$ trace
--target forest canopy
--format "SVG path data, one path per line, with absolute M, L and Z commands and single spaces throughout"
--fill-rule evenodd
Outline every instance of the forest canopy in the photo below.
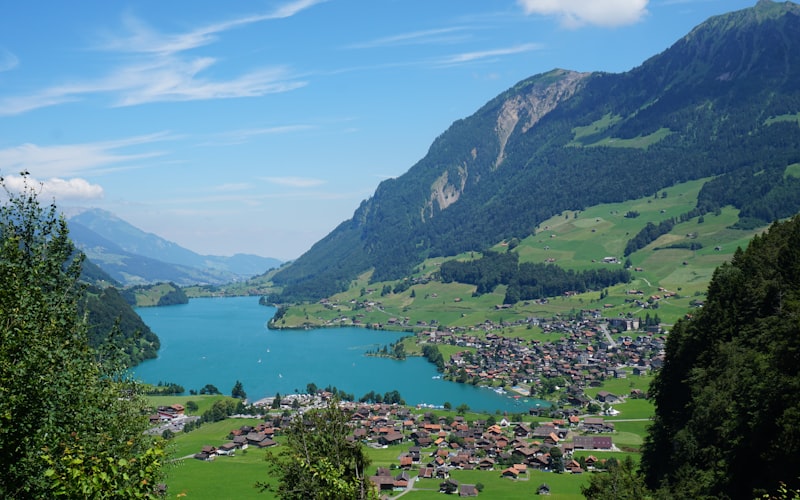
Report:
M 678 322 L 668 336 L 665 364 L 650 388 L 655 404 L 655 417 L 644 447 L 642 468 L 650 488 L 664 487 L 673 498 L 754 498 L 777 491 L 781 483 L 793 489 L 800 487 L 797 465 L 800 461 L 800 400 L 796 396 L 800 390 L 800 218 L 796 215 L 791 221 L 774 224 L 766 234 L 754 238 L 746 251 L 738 250 L 731 262 L 718 268 L 710 282 L 706 304 L 692 318 Z

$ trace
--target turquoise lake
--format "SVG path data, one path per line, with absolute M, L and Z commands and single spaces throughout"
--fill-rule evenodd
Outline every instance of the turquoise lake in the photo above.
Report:
M 147 383 L 169 382 L 180 384 L 187 390 L 198 390 L 207 384 L 215 385 L 222 393 L 229 394 L 237 380 L 241 381 L 249 399 L 253 401 L 279 393 L 283 395 L 305 391 L 308 384 L 312 382 L 321 388 L 331 385 L 354 395 L 357 399 L 371 391 L 382 393 L 397 389 L 409 405 L 428 404 L 439 405 L 450 402 L 454 408 L 465 402 L 471 409 L 492 412 L 526 412 L 537 400 L 517 399 L 483 388 L 441 380 L 434 366 L 421 357 L 412 357 L 402 361 L 366 356 L 367 351 L 389 344 L 408 334 L 355 328 L 300 330 L 269 330 L 265 325 L 276 309 L 259 305 L 257 297 L 191 299 L 188 304 L 136 309 L 139 315 L 161 340 L 159 358 L 141 363 L 133 372 L 135 377 Z

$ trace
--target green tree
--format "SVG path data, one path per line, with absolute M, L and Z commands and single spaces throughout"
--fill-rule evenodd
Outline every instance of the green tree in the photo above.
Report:
M 97 350 L 89 348 L 86 319 L 78 313 L 79 302 L 83 296 L 80 278 L 83 256 L 76 252 L 69 238 L 66 220 L 59 216 L 54 202 L 46 209 L 39 204 L 35 190 L 28 182 L 28 175 L 23 173 L 24 189 L 13 193 L 2 177 L 0 182 L 7 195 L 0 210 L 0 401 L 0 498 L 146 498 L 155 496 L 155 486 L 160 479 L 163 454 L 160 441 L 146 436 L 145 402 L 139 385 L 121 374 L 117 350 L 104 346 Z
M 349 417 L 339 406 L 337 400 L 331 400 L 326 408 L 312 410 L 302 415 L 296 415 L 286 430 L 286 445 L 278 452 L 268 452 L 266 459 L 269 465 L 270 477 L 276 479 L 275 483 L 258 482 L 256 487 L 274 492 L 280 498 L 286 500 L 303 500 L 311 498 L 325 500 L 377 499 L 377 495 L 365 473 L 370 461 L 361 444 L 347 439 L 350 434 Z
M 456 410 L 458 414 L 463 416 L 465 414 L 470 410 L 470 407 L 465 403 L 463 403 L 457 407 Z
M 246 393 L 243 388 L 243 385 L 241 381 L 237 380 L 233 388 L 232 389 L 231 396 L 235 398 L 242 399 L 246 399 L 247 397 Z
M 202 395 L 217 395 L 221 394 L 221 393 L 217 387 L 211 384 L 207 384 L 198 392 Z
M 800 433 L 797 422 L 800 417 L 800 401 L 796 396 L 800 382 L 798 355 L 800 349 L 800 219 L 797 215 L 790 221 L 774 224 L 767 233 L 754 237 L 746 251 L 737 250 L 732 261 L 717 268 L 709 285 L 706 304 L 691 319 L 678 321 L 671 330 L 665 348 L 665 364 L 655 377 L 649 391 L 655 405 L 655 415 L 644 442 L 641 466 L 649 487 L 662 489 L 674 498 L 753 498 L 777 491 L 782 484 L 791 489 L 800 488 L 797 465 L 800 455 Z
M 622 462 L 609 462 L 607 473 L 592 474 L 588 485 L 581 486 L 581 491 L 587 500 L 604 500 L 608 499 L 623 500 L 642 500 L 653 497 L 651 493 L 647 488 L 643 478 L 636 469 L 636 465 L 628 455 Z

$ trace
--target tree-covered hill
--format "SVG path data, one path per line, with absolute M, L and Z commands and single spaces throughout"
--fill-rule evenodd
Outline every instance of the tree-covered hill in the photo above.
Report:
M 785 175 L 788 166 L 800 163 L 800 41 L 800 6 L 763 0 L 752 8 L 711 18 L 669 48 L 625 74 L 579 73 L 559 69 L 522 81 L 480 108 L 474 115 L 456 122 L 433 142 L 427 154 L 403 176 L 380 183 L 373 196 L 360 205 L 352 216 L 290 265 L 275 273 L 274 282 L 284 291 L 270 299 L 285 302 L 329 296 L 346 288 L 359 274 L 374 268 L 374 282 L 402 277 L 425 258 L 487 248 L 502 240 L 530 236 L 539 223 L 566 210 L 580 210 L 602 203 L 619 202 L 653 194 L 677 183 L 713 176 L 695 208 L 702 214 L 732 205 L 740 210 L 745 226 L 789 216 L 800 210 L 800 179 Z
M 111 346 L 119 352 L 127 366 L 134 366 L 147 359 L 154 359 L 160 346 L 160 341 L 157 335 L 149 328 L 116 288 L 112 287 L 99 288 L 90 286 L 85 291 L 84 300 L 79 302 L 79 314 L 86 314 L 88 340 L 91 347 L 97 349 Z
M 81 255 L 81 270 L 80 277 L 82 297 L 78 302 L 78 313 L 87 319 L 87 335 L 89 344 L 93 349 L 112 348 L 116 350 L 122 362 L 127 366 L 134 366 L 147 359 L 155 358 L 160 345 L 160 339 L 143 321 L 133 308 L 136 304 L 134 296 L 136 290 L 126 289 L 120 291 L 121 285 L 102 269 L 87 258 Z M 179 288 L 171 284 L 170 290 L 164 294 L 184 302 L 188 300 Z M 164 306 L 171 302 L 162 296 Z M 76 250 L 75 257 L 80 254 Z
M 776 492 L 781 481 L 793 489 L 800 489 L 800 399 L 800 321 L 800 216 L 790 221 L 773 225 L 768 233 L 754 238 L 746 251 L 738 251 L 731 263 L 718 268 L 711 282 L 704 307 L 691 318 L 677 323 L 667 339 L 665 365 L 657 375 L 651 389 L 656 408 L 655 420 L 646 443 L 642 465 L 651 488 L 664 487 L 672 498 L 756 498 L 765 492 Z

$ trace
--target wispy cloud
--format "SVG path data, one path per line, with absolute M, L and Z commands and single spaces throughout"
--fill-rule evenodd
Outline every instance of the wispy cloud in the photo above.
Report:
M 461 34 L 467 28 L 461 27 L 445 28 L 418 31 L 390 36 L 355 44 L 349 45 L 348 48 L 356 48 L 360 49 L 393 46 L 407 45 L 452 43 L 463 40 L 469 36 Z
M 184 52 L 214 43 L 223 32 L 242 26 L 273 19 L 282 19 L 292 16 L 326 0 L 297 0 L 282 5 L 267 13 L 242 17 L 177 34 L 160 33 L 129 14 L 122 19 L 125 33 L 121 36 L 106 36 L 95 49 L 132 54 L 106 75 L 74 83 L 56 85 L 28 95 L 6 97 L 0 100 L 0 116 L 16 115 L 40 108 L 76 101 L 93 94 L 107 95 L 114 106 L 130 106 L 156 102 L 205 100 L 262 96 L 269 94 L 287 92 L 308 85 L 283 66 L 259 68 L 226 80 L 215 79 L 209 76 L 209 70 L 220 63 L 216 58 L 191 56 Z M 0 51 L 0 68 L 17 63 L 10 58 L 4 59 Z
M 8 71 L 13 69 L 18 66 L 19 61 L 17 57 L 12 53 L 6 49 L 0 46 L 0 72 Z
M 647 6 L 650 0 L 516 0 L 527 14 L 550 15 L 558 17 L 565 27 L 576 28 L 585 25 L 594 25 L 606 27 L 614 27 L 636 23 L 647 14 Z
M 324 184 L 325 180 L 311 178 L 295 177 L 288 176 L 286 177 L 265 177 L 261 179 L 267 182 L 283 186 L 299 188 L 309 188 L 318 186 Z
M 496 57 L 521 53 L 529 52 L 541 49 L 543 45 L 534 43 L 528 43 L 509 47 L 479 51 L 469 52 L 457 54 L 445 57 L 437 61 L 442 65 L 453 65 L 474 62 L 480 60 L 496 58 Z
M 216 134 L 212 140 L 202 143 L 205 146 L 220 146 L 235 145 L 244 143 L 255 137 L 284 134 L 308 130 L 316 128 L 314 125 L 298 124 L 296 125 L 287 125 L 246 129 L 234 130 Z
M 287 18 L 328 0 L 298 0 L 281 5 L 267 13 L 244 16 L 227 21 L 207 25 L 184 33 L 170 34 L 158 33 L 134 16 L 126 15 L 122 21 L 130 34 L 123 37 L 108 36 L 99 48 L 106 50 L 126 52 L 168 55 L 197 48 L 215 42 L 218 34 L 237 28 L 251 24 L 270 20 Z
M 64 179 L 56 177 L 41 181 L 31 177 L 24 177 L 17 175 L 4 176 L 4 185 L 10 190 L 16 192 L 21 192 L 27 188 L 33 188 L 38 192 L 38 196 L 42 199 L 54 199 L 61 202 L 66 201 L 72 201 L 96 199 L 102 198 L 104 193 L 103 189 L 100 185 L 91 183 L 81 178 Z
M 111 141 L 47 146 L 40 146 L 28 143 L 0 150 L 0 172 L 14 172 L 27 171 L 38 177 L 61 177 L 91 173 L 95 174 L 123 166 L 132 162 L 163 155 L 163 152 L 154 151 L 132 154 L 125 154 L 118 151 L 133 146 L 137 146 L 172 139 L 166 132 Z
M 243 183 L 227 183 L 216 186 L 213 187 L 213 191 L 220 192 L 238 192 L 245 191 L 252 188 L 254 186 L 251 184 L 241 182 Z

